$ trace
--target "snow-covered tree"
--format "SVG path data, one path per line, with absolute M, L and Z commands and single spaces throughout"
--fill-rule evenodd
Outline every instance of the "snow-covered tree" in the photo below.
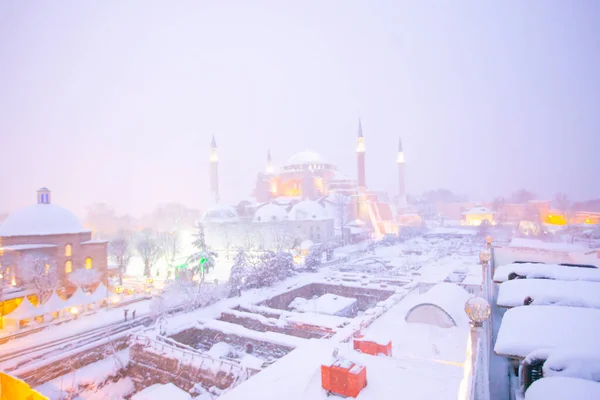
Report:
M 130 236 L 122 232 L 118 237 L 110 241 L 108 246 L 109 254 L 112 260 L 117 264 L 119 272 L 119 284 L 122 285 L 123 283 L 123 275 L 133 255 L 133 251 L 131 243 Z
M 194 239 L 192 245 L 196 250 L 188 259 L 188 263 L 191 267 L 191 270 L 194 275 L 199 274 L 201 282 L 204 282 L 206 273 L 210 272 L 215 266 L 216 262 L 215 260 L 218 255 L 214 252 L 209 250 L 206 244 L 204 229 L 203 224 L 198 224 L 198 232 L 194 235 Z
M 101 278 L 101 274 L 97 270 L 91 269 L 80 268 L 75 270 L 68 275 L 68 280 L 75 285 L 79 287 L 88 287 L 95 284 L 99 282 Z
M 340 193 L 335 193 L 331 196 L 331 202 L 334 208 L 335 216 L 335 221 L 337 226 L 340 230 L 342 238 L 342 244 L 345 245 L 348 240 L 345 233 L 347 225 L 350 220 L 349 204 L 351 203 L 351 198 Z
M 317 272 L 321 266 L 322 258 L 322 247 L 317 245 L 313 245 L 310 249 L 308 253 L 305 258 L 304 263 L 306 270 L 313 272 Z
M 34 288 L 39 299 L 46 298 L 54 290 L 58 287 L 59 283 L 55 258 L 51 257 L 47 255 L 34 253 L 35 254 L 26 254 L 21 260 L 18 271 L 18 275 L 26 284 L 30 285 Z
M 268 227 L 274 250 L 279 251 L 288 250 L 293 246 L 294 240 L 293 232 L 290 228 L 288 224 L 274 223 L 269 225 Z
M 230 289 L 230 297 L 237 295 L 241 295 L 241 291 L 245 284 L 249 271 L 249 267 L 246 254 L 244 250 L 239 250 L 236 256 L 235 255 L 234 263 L 230 271 L 229 283 Z
M 293 275 L 294 275 L 294 262 L 292 254 L 288 252 L 280 251 L 270 260 L 271 271 L 274 276 L 279 280 L 283 280 Z
M 136 249 L 144 265 L 144 273 L 148 278 L 151 274 L 151 269 L 162 255 L 162 250 L 159 244 L 156 233 L 153 230 L 147 229 L 140 234 L 136 244 Z

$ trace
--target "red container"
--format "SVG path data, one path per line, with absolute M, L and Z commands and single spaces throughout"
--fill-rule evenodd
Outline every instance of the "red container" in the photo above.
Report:
M 367 386 L 366 369 L 364 366 L 358 365 L 351 362 L 343 362 L 337 361 L 328 366 L 324 365 L 321 366 L 322 386 L 326 391 L 343 396 L 356 398 L 362 389 Z
M 358 337 L 353 340 L 353 348 L 363 353 L 377 356 L 377 355 L 381 354 L 392 357 L 392 343 L 390 340 L 387 344 L 375 343 L 377 342 L 362 339 L 362 335 Z

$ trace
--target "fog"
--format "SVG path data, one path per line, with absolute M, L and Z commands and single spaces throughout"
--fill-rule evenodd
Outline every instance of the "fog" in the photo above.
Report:
M 218 143 L 221 199 L 236 203 L 250 195 L 269 149 L 277 166 L 292 155 L 309 147 L 319 152 L 349 176 L 356 177 L 356 131 L 360 116 L 366 143 L 367 186 L 396 194 L 395 160 L 398 138 L 402 138 L 406 161 L 407 192 L 415 195 L 429 189 L 446 188 L 475 200 L 487 200 L 525 188 L 547 199 L 562 191 L 574 199 L 599 198 L 598 161 L 600 114 L 600 3 L 593 1 L 507 1 L 502 3 L 409 1 L 267 2 L 165 1 L 28 3 L 0 2 L 0 121 L 2 173 L 0 212 L 7 212 L 35 202 L 35 190 L 43 185 L 53 190 L 53 201 L 83 216 L 89 204 L 107 201 L 120 213 L 142 215 L 162 203 L 177 202 L 203 210 L 210 200 L 208 161 L 210 138 L 214 134 Z

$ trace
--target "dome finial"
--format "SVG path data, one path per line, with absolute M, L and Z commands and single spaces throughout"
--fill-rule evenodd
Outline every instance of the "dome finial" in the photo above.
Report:
M 51 192 L 48 188 L 44 187 L 43 187 L 37 190 L 37 203 L 40 204 L 51 204 Z

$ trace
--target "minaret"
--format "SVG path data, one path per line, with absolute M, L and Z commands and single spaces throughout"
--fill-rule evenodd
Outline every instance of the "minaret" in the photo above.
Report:
M 405 160 L 401 140 L 399 137 L 398 148 L 397 160 L 398 168 L 398 192 L 400 206 L 401 205 L 406 203 L 405 180 Z
M 273 174 L 274 170 L 272 163 L 272 160 L 270 150 L 268 150 L 267 157 L 266 173 L 269 174 Z
M 357 147 L 356 151 L 357 155 L 358 177 L 358 184 L 359 192 L 364 193 L 366 190 L 366 185 L 365 162 L 365 150 L 366 152 L 364 141 L 361 122 L 360 118 L 359 118 Z
M 210 152 L 210 159 L 209 157 L 210 165 L 210 188 L 214 203 L 219 203 L 219 198 L 218 175 L 218 158 L 216 141 L 214 135 L 212 137 Z

